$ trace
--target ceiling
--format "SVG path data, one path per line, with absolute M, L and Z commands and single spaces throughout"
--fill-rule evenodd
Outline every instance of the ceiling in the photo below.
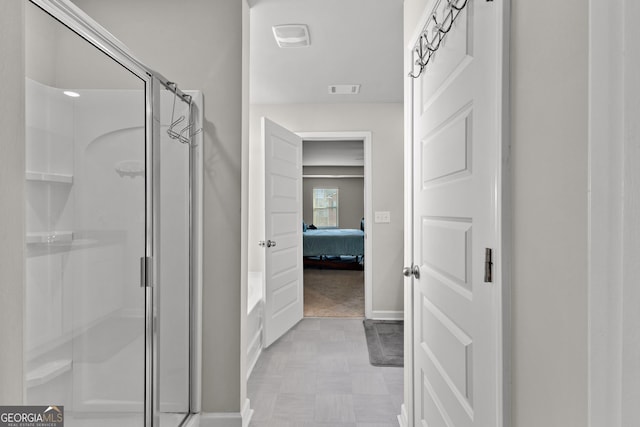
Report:
M 255 104 L 341 103 L 361 103 L 402 102 L 403 92 L 402 36 L 403 0 L 250 0 L 250 103 Z M 279 48 L 273 36 L 272 26 L 283 24 L 306 24 L 309 29 L 311 43 L 309 47 L 295 48 Z M 356 95 L 329 95 L 328 86 L 333 84 L 361 84 L 360 93 Z

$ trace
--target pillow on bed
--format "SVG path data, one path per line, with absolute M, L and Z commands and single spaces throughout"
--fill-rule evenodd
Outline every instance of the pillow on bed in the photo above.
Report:
M 302 230 L 303 232 L 307 231 L 308 227 L 306 223 L 303 221 L 302 225 L 303 224 Z

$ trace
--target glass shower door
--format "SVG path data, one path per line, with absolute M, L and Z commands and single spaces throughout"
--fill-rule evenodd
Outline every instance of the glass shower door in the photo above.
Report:
M 145 362 L 147 289 L 141 287 L 140 258 L 149 254 L 147 243 L 147 181 L 145 103 L 146 83 L 31 3 L 26 3 L 26 174 L 27 186 L 26 225 L 26 405 L 64 405 L 66 427 L 120 426 L 143 426 L 145 415 Z

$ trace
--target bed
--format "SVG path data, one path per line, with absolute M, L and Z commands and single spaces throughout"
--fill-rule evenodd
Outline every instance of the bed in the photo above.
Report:
M 303 256 L 308 257 L 330 257 L 349 256 L 362 257 L 364 254 L 364 231 L 355 229 L 309 229 L 303 232 Z

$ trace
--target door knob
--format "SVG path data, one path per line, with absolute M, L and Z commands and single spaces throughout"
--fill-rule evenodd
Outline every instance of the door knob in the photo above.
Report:
M 266 245 L 268 247 L 274 247 L 276 246 L 276 242 L 271 240 L 267 240 Z
M 420 271 L 418 266 L 416 265 L 411 266 L 413 267 L 404 267 L 403 270 L 403 275 L 406 277 L 410 277 L 412 274 L 417 280 L 420 276 Z

